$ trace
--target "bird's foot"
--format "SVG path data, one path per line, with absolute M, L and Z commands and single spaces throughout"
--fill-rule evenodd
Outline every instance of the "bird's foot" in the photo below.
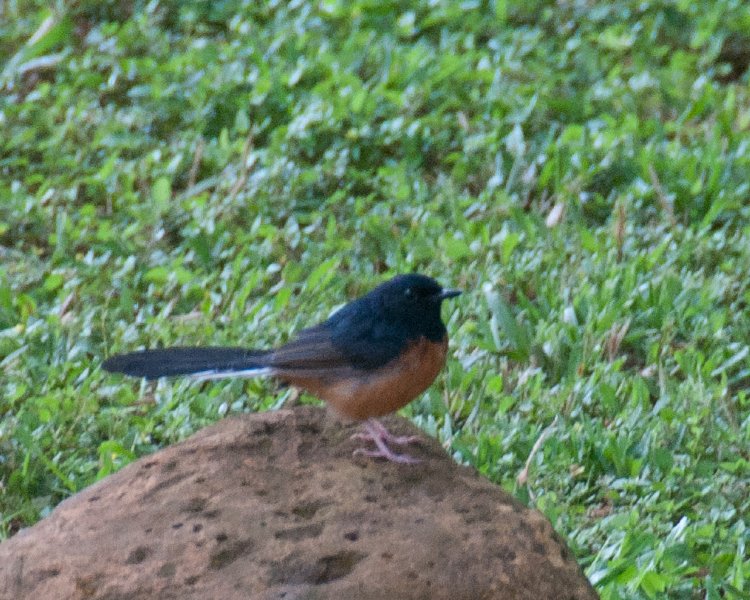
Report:
M 415 443 L 420 441 L 419 436 L 396 436 L 392 434 L 378 421 L 374 419 L 370 419 L 364 425 L 365 431 L 351 436 L 354 438 L 373 442 L 377 448 L 376 450 L 367 450 L 362 448 L 355 450 L 354 455 L 359 455 L 378 458 L 384 458 L 392 462 L 403 464 L 415 464 L 422 461 L 414 457 L 404 454 L 395 453 L 388 447 L 388 443 L 399 445 L 405 445 Z
M 420 436 L 398 436 L 391 434 L 383 424 L 375 418 L 367 420 L 364 426 L 365 431 L 353 435 L 352 439 L 360 439 L 366 441 L 372 441 L 376 443 L 376 438 L 387 444 L 406 445 L 421 442 Z

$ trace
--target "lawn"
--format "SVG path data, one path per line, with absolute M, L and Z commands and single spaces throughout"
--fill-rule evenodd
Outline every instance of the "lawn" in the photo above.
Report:
M 10 0 L 0 5 L 0 540 L 41 518 L 63 499 L 133 460 L 179 440 L 228 414 L 281 407 L 289 393 L 265 381 L 146 383 L 105 374 L 100 360 L 116 352 L 170 344 L 274 345 L 397 272 L 421 271 L 466 292 L 443 310 L 452 339 L 448 367 L 429 391 L 402 411 L 462 461 L 547 515 L 569 544 L 603 598 L 750 598 L 750 73 L 750 3 L 741 0 L 481 1 L 300 0 L 288 2 L 246 0 L 125 2 Z

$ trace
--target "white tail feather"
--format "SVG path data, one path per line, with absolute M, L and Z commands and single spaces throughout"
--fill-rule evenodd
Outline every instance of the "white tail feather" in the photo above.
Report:
M 275 370 L 270 367 L 260 367 L 256 368 L 241 370 L 209 370 L 190 374 L 188 378 L 198 381 L 202 381 L 229 378 L 249 378 L 273 375 Z

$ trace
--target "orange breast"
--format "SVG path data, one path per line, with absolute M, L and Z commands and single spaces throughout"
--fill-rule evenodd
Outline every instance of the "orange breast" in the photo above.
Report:
M 383 367 L 371 372 L 353 369 L 344 375 L 330 378 L 289 378 L 291 383 L 328 402 L 336 413 L 352 419 L 362 420 L 372 417 L 379 417 L 393 412 L 406 405 L 429 387 L 445 364 L 448 343 L 446 338 L 439 342 L 431 342 L 424 337 L 407 347 L 406 351 L 398 358 Z

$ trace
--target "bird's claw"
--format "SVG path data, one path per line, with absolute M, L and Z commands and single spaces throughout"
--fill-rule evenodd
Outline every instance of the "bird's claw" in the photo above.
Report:
M 372 458 L 383 458 L 389 461 L 400 464 L 416 464 L 421 462 L 421 460 L 406 454 L 400 454 L 392 452 L 389 448 L 385 451 L 377 450 L 367 450 L 363 448 L 359 448 L 353 452 L 353 456 L 364 456 Z
M 388 443 L 399 445 L 405 445 L 415 443 L 421 441 L 419 436 L 396 436 L 392 434 L 378 421 L 374 419 L 370 419 L 365 424 L 365 431 L 352 435 L 351 438 L 372 442 L 376 445 L 377 450 L 368 450 L 361 448 L 354 451 L 354 455 L 358 455 L 376 458 L 384 458 L 389 461 L 401 464 L 415 464 L 422 461 L 409 455 L 395 453 L 388 447 Z

